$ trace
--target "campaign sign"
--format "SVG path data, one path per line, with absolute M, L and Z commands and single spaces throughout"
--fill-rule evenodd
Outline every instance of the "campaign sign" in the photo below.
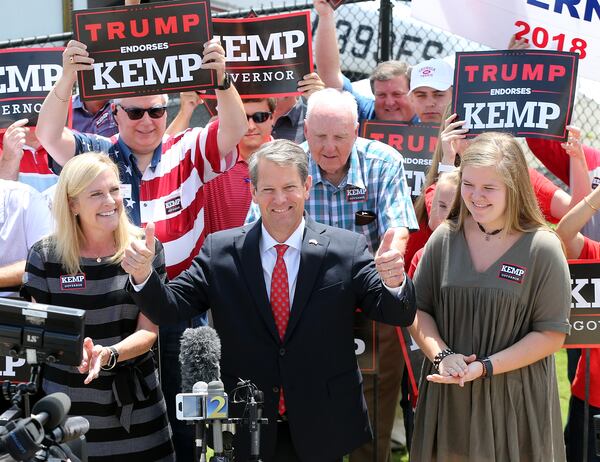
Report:
M 465 120 L 464 128 L 469 128 L 468 137 L 472 137 L 487 131 L 496 131 L 507 132 L 519 137 L 545 138 L 557 141 L 565 141 L 568 135 L 566 125 L 570 122 L 574 100 L 578 61 L 577 53 L 549 51 L 521 50 L 517 51 L 463 52 L 456 53 L 456 59 L 452 110 L 458 114 L 458 119 Z
M 430 166 L 437 141 L 439 126 L 434 124 L 410 124 L 406 122 L 401 122 L 374 120 L 362 122 L 361 129 L 361 137 L 380 141 L 394 148 L 404 156 L 404 168 L 408 185 L 410 189 L 413 201 L 419 196 L 424 183 L 426 174 Z
M 45 97 L 62 74 L 62 54 L 63 48 L 23 48 L 0 50 L 0 132 L 16 121 L 25 118 L 29 119 L 28 126 L 33 126 L 37 124 L 38 115 Z
M 212 35 L 209 0 L 191 0 L 154 3 L 145 5 L 84 10 L 73 12 L 74 38 L 87 45 L 87 49 L 94 61 L 94 70 L 78 72 L 81 99 L 87 100 L 150 95 L 172 92 L 214 88 L 217 84 L 215 71 L 201 69 L 203 45 Z
M 16 359 L 9 356 L 0 356 L 0 381 L 8 380 L 13 383 L 24 383 L 30 381 L 31 368 L 29 364 L 27 364 L 25 359 L 19 358 Z
M 377 327 L 376 322 L 370 319 L 357 308 L 354 318 L 354 332 L 355 352 L 359 367 L 363 374 L 375 374 L 378 372 L 377 349 L 376 345 L 377 333 Z
M 570 317 L 571 333 L 567 337 L 564 344 L 564 348 L 577 348 L 600 347 L 600 280 L 598 276 L 600 269 L 600 261 L 580 260 L 570 260 L 569 265 L 571 277 L 571 286 L 572 300 Z
M 250 18 L 227 19 L 215 18 L 213 22 L 214 36 L 219 38 L 226 53 L 226 68 L 231 77 L 232 82 L 242 97 L 251 98 L 277 97 L 291 95 L 299 95 L 297 85 L 304 75 L 313 72 L 311 27 L 309 10 L 285 14 Z M 214 94 L 206 94 L 207 98 L 215 98 Z

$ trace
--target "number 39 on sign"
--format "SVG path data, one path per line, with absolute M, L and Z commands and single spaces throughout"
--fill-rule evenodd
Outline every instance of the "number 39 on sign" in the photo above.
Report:
M 528 43 L 532 43 L 536 48 L 547 49 L 545 48 L 555 49 L 559 51 L 565 51 L 580 53 L 580 59 L 585 59 L 587 43 L 584 39 L 576 37 L 570 39 L 570 42 L 565 33 L 554 35 L 544 27 L 531 25 L 527 22 L 518 19 L 514 24 L 518 29 L 515 35 L 516 40 L 525 39 Z

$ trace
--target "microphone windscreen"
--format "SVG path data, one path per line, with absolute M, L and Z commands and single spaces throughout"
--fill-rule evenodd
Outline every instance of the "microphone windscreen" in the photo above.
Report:
M 221 344 L 220 339 L 216 331 L 211 326 L 204 326 L 195 328 L 189 328 L 184 331 L 181 339 L 179 360 L 181 364 L 182 392 L 192 392 L 195 382 L 210 382 L 214 380 L 218 380 L 220 376 L 220 370 L 219 365 L 221 353 Z
M 65 418 L 70 410 L 71 402 L 69 396 L 61 392 L 57 392 L 46 396 L 39 400 L 32 408 L 32 414 L 47 413 L 49 417 L 43 424 L 43 426 L 46 431 L 51 430 L 58 426 Z

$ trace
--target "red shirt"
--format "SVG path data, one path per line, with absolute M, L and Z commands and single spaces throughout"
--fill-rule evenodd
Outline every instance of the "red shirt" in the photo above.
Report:
M 251 203 L 251 194 L 248 164 L 240 157 L 234 167 L 206 184 L 204 188 L 205 197 L 204 222 L 206 235 L 219 231 L 237 227 L 243 225 Z
M 416 269 L 421 258 L 424 252 L 425 247 L 423 247 L 417 251 L 414 255 L 410 263 L 410 267 L 407 272 L 408 276 L 412 279 L 416 271 Z
M 419 223 L 419 230 L 410 234 L 407 245 L 404 257 L 405 265 L 405 271 L 409 273 L 410 268 L 413 257 L 418 250 L 424 247 L 433 231 L 428 227 L 428 218 Z M 427 217 L 429 216 L 435 191 L 436 183 L 434 183 L 425 190 L 425 204 L 427 213 Z
M 556 224 L 560 220 L 552 216 L 551 211 L 551 203 L 555 193 L 559 188 L 550 180 L 533 168 L 529 168 L 529 174 L 531 183 L 540 208 L 546 221 Z
M 588 238 L 584 236 L 584 243 L 580 254 L 578 259 L 585 260 L 595 260 L 600 259 L 600 242 L 595 241 Z
M 551 172 L 567 185 L 569 185 L 570 169 L 569 157 L 561 146 L 559 142 L 551 140 L 534 138 L 527 138 L 527 144 L 533 153 L 542 163 Z M 583 148 L 591 178 L 596 177 L 600 177 L 600 150 L 584 145 Z

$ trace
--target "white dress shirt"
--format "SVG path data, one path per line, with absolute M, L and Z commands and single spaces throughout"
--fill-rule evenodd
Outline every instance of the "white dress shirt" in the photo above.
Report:
M 277 251 L 274 246 L 281 243 L 289 246 L 283 256 L 287 271 L 290 306 L 290 310 L 293 303 L 299 267 L 303 235 L 305 227 L 305 221 L 303 217 L 301 223 L 285 242 L 280 243 L 273 238 L 262 224 L 262 233 L 259 242 L 259 249 L 267 295 L 270 301 L 270 292 L 272 275 L 277 257 Z

